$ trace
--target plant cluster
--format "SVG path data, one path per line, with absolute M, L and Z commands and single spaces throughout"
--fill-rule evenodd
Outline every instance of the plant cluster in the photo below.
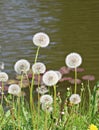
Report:
M 8 75 L 4 72 L 0 72 L 0 80 L 1 84 L 0 91 L 0 130 L 98 130 L 99 126 L 99 82 L 96 83 L 91 92 L 89 81 L 87 85 L 81 84 L 80 86 L 81 88 L 79 93 L 78 94 L 77 77 L 77 68 L 81 65 L 82 61 L 82 57 L 77 53 L 74 52 L 67 55 L 65 61 L 66 64 L 68 68 L 74 69 L 74 89 L 70 87 L 68 87 L 65 93 L 65 100 L 63 101 L 60 94 L 57 90 L 57 85 L 60 80 L 61 80 L 62 76 L 62 75 L 59 71 L 51 70 L 46 71 L 46 67 L 44 63 L 40 62 L 37 61 L 40 48 L 44 48 L 48 46 L 50 42 L 49 36 L 46 34 L 42 32 L 38 33 L 36 33 L 33 37 L 33 43 L 38 47 L 37 50 L 34 62 L 31 69 L 32 72 L 31 79 L 28 76 L 28 71 L 30 71 L 30 63 L 25 59 L 21 59 L 15 63 L 14 68 L 14 69 L 18 75 L 20 75 L 21 79 L 20 80 L 20 84 L 14 83 L 10 84 L 8 88 L 8 94 L 4 94 L 5 85 L 5 81 L 6 83 L 8 79 Z M 22 93 L 23 90 L 24 92 L 23 86 L 24 78 L 25 76 L 27 83 L 28 81 L 29 95 L 29 100 L 26 99 Z M 36 76 L 38 80 L 36 89 L 37 93 L 37 99 L 34 98 L 34 94 L 35 78 Z M 51 91 L 51 88 L 53 88 L 53 91 Z M 41 80 L 41 76 L 42 74 L 42 78 Z M 86 96 L 86 92 L 87 90 L 87 94 Z

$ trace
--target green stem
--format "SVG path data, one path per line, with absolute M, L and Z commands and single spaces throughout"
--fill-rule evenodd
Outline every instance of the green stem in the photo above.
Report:
M 54 113 L 56 116 L 56 85 L 54 85 Z
M 35 110 L 34 106 L 33 95 L 32 96 L 34 85 L 34 76 L 35 76 L 33 72 L 32 77 L 32 78 L 30 90 L 30 109 L 32 117 L 32 123 L 34 127 L 34 122 L 33 124 L 35 117 Z M 37 60 L 39 52 L 40 46 L 37 48 L 36 57 L 35 55 L 34 65 L 37 61 Z M 34 113 L 34 114 L 33 115 L 33 113 Z
M 76 95 L 77 89 L 77 80 L 76 82 L 77 78 L 77 69 L 75 67 L 75 88 L 74 92 Z
M 37 130 L 39 125 L 39 120 L 40 108 L 40 98 L 39 91 L 38 92 L 38 113 L 37 126 Z M 39 90 L 40 80 L 40 74 L 38 74 L 38 90 Z
M 18 99 L 18 130 L 22 129 L 20 127 L 21 123 L 20 125 L 20 117 L 21 109 L 21 105 L 20 101 L 21 103 L 20 96 L 19 94 Z M 22 90 L 23 78 L 23 74 L 22 72 L 21 79 L 20 87 Z
M 18 130 L 20 130 L 20 95 L 18 98 Z
M 45 130 L 49 130 L 47 128 L 47 111 L 46 109 L 45 116 Z
M 2 81 L 2 89 L 1 96 L 2 94 L 1 101 L 1 106 L 3 104 L 3 100 L 4 94 L 4 83 Z
M 35 62 L 34 63 L 38 62 L 37 61 L 38 56 L 40 48 L 40 46 L 38 46 L 35 58 Z
M 34 72 L 32 75 L 32 81 L 30 91 L 30 109 L 32 113 L 32 107 L 34 110 L 34 105 L 32 93 L 33 92 L 34 80 Z M 36 55 L 35 58 L 34 65 L 37 61 L 38 55 L 40 47 L 40 45 L 37 49 Z

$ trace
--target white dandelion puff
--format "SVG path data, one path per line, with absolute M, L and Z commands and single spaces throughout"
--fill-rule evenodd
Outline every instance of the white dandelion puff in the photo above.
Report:
M 75 104 L 79 104 L 81 102 L 81 98 L 80 98 L 79 94 L 72 94 L 69 99 L 71 103 Z
M 43 95 L 49 91 L 43 84 L 41 87 L 40 85 L 40 87 L 35 90 L 42 95 Z
M 8 79 L 8 74 L 4 72 L 0 72 L 0 81 L 2 82 L 6 82 Z
M 42 74 L 46 71 L 46 67 L 43 63 L 39 62 L 36 62 L 36 63 L 32 65 L 32 70 L 34 74 Z
M 49 86 L 53 86 L 54 85 L 57 83 L 59 78 L 58 77 L 58 76 L 55 71 L 49 70 L 51 71 L 47 71 L 43 76 L 42 79 L 45 85 Z
M 42 104 L 52 104 L 53 103 L 53 99 L 52 96 L 51 96 L 47 94 L 42 96 L 41 95 L 40 102 Z
M 58 71 L 55 71 L 58 76 L 58 80 L 60 80 L 62 78 L 62 74 Z
M 46 34 L 42 32 L 38 32 L 40 33 L 36 33 L 33 37 L 33 42 L 35 45 L 43 48 L 48 46 L 50 41 L 49 36 Z
M 49 113 L 53 111 L 53 106 L 52 108 L 51 104 L 42 104 L 42 106 L 41 106 L 43 111 L 44 111 Z
M 27 60 L 23 59 L 19 60 L 15 63 L 14 69 L 18 74 L 25 73 L 30 70 L 30 64 Z
M 69 54 L 68 54 L 65 60 L 65 62 L 69 68 L 76 68 L 80 66 L 82 62 L 82 60 L 81 56 L 77 53 L 71 53 Z
M 8 93 L 14 95 L 19 95 L 21 91 L 21 90 L 20 86 L 16 84 L 11 84 L 13 85 L 10 85 L 8 89 Z

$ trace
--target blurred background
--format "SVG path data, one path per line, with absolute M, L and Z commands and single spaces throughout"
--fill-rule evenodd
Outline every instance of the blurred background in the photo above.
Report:
M 65 56 L 72 52 L 76 52 L 80 54 L 82 56 L 83 60 L 82 66 L 85 70 L 84 74 L 91 74 L 95 76 L 96 80 L 96 82 L 99 78 L 99 22 L 99 1 L 97 0 L 53 0 L 3 0 L 1 1 L 0 2 L 0 62 L 4 62 L 5 66 L 5 67 L 4 71 L 8 73 L 11 78 L 15 75 L 14 69 L 14 65 L 16 61 L 23 58 L 26 59 L 33 64 L 37 47 L 33 44 L 32 39 L 33 35 L 38 32 L 44 32 L 48 34 L 50 38 L 50 45 L 46 48 L 41 48 L 39 54 L 38 61 L 44 62 L 46 65 L 48 70 L 49 69 L 53 69 L 57 70 L 61 68 L 63 66 L 65 66 Z

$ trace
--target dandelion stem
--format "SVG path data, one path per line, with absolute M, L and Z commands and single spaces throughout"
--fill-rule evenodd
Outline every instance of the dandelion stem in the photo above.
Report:
M 4 94 L 4 83 L 2 81 L 2 91 L 1 96 L 2 94 L 1 101 L 1 106 L 3 104 L 3 100 Z
M 39 119 L 40 109 L 40 96 L 38 91 L 38 113 L 37 126 L 37 130 L 38 130 L 39 123 Z M 40 78 L 40 74 L 38 74 L 38 90 L 39 90 Z
M 49 130 L 47 128 L 47 111 L 46 109 L 45 116 L 45 130 Z
M 34 76 L 35 76 L 33 72 L 32 76 L 32 80 L 30 90 L 30 109 L 32 116 L 32 122 L 33 124 L 33 119 L 35 116 L 35 110 L 34 106 L 33 95 L 32 96 L 34 85 Z M 40 45 L 37 49 L 37 50 L 34 62 L 35 64 L 37 61 L 38 55 L 40 47 Z M 34 111 L 34 116 L 33 114 Z
M 35 62 L 34 63 L 38 62 L 37 61 L 39 51 L 40 47 L 41 46 L 38 46 L 35 58 Z
M 77 70 L 75 66 L 75 88 L 74 92 L 76 95 L 77 89 Z
M 20 95 L 18 98 L 18 130 L 20 130 Z
M 56 85 L 54 85 L 54 113 L 56 116 Z

